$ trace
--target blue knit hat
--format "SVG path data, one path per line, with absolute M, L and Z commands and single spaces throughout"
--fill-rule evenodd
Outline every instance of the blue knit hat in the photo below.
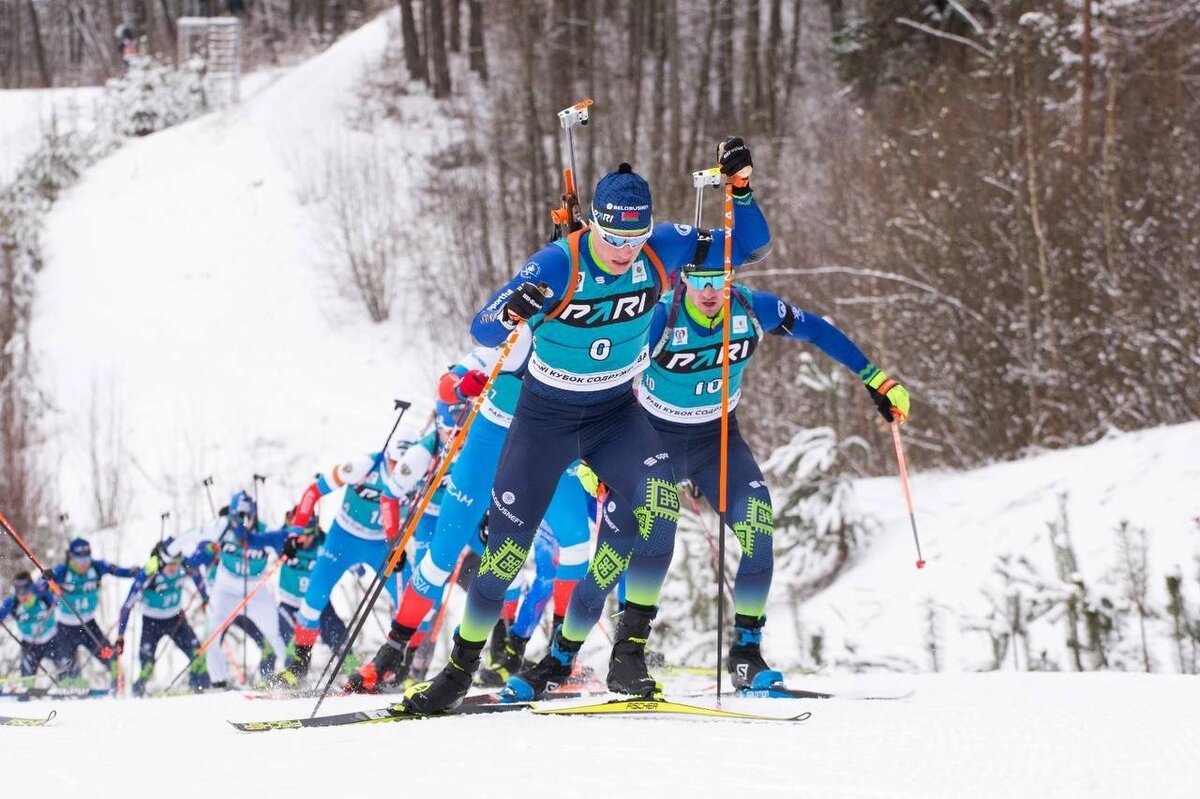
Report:
M 70 556 L 81 559 L 91 557 L 91 548 L 89 542 L 81 538 L 75 538 L 69 544 L 68 551 Z
M 598 224 L 609 230 L 625 233 L 643 233 L 652 226 L 652 201 L 650 187 L 644 178 L 633 172 L 629 163 L 621 163 L 617 171 L 607 174 L 597 183 L 592 202 L 592 214 Z

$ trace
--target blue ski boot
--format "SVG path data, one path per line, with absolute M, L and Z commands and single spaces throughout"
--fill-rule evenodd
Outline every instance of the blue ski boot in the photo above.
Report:
M 543 659 L 536 664 L 508 678 L 505 689 L 501 693 L 506 701 L 533 701 L 542 697 L 547 691 L 552 690 L 567 682 L 572 673 L 574 663 L 582 643 L 563 639 L 561 626 L 555 630 L 549 651 Z
M 739 614 L 735 618 L 732 641 L 727 661 L 727 666 L 734 688 L 741 692 L 760 694 L 760 692 L 769 692 L 773 689 L 784 689 L 783 674 L 770 668 L 763 658 L 760 647 L 765 617 L 756 618 Z

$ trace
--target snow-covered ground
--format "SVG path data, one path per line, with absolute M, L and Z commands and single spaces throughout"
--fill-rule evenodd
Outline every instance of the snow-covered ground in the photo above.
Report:
M 0 91 L 0 185 L 10 180 L 24 159 L 36 149 L 42 132 L 54 126 L 61 132 L 69 130 L 89 131 L 94 120 L 95 105 L 103 91 L 97 87 L 82 87 L 69 89 L 35 90 L 12 90 Z
M 1200 694 L 1192 677 L 1102 673 L 881 676 L 810 680 L 805 685 L 833 689 L 916 690 L 912 697 L 900 701 L 770 700 L 772 711 L 787 706 L 811 710 L 812 718 L 801 724 L 651 719 L 541 718 L 519 714 L 419 721 L 392 725 L 244 734 L 224 721 L 308 716 L 312 701 L 249 702 L 236 694 L 151 700 L 0 704 L 0 713 L 31 715 L 54 708 L 60 715 L 45 729 L 0 729 L 0 759 L 5 788 L 16 796 L 51 785 L 60 793 L 110 797 L 155 794 L 181 799 L 207 799 L 213 795 L 365 798 L 406 795 L 599 797 L 776 797 L 956 799 L 984 797 L 1193 798 L 1200 776 L 1200 727 L 1192 722 L 1200 712 Z M 328 700 L 322 713 L 381 706 L 379 697 Z
M 322 244 L 333 232 L 317 228 L 297 184 L 311 182 L 323 152 L 366 137 L 348 124 L 345 112 L 359 102 L 353 92 L 383 50 L 388 20 L 382 17 L 291 72 L 254 77 L 242 105 L 129 143 L 95 166 L 56 203 L 46 222 L 46 268 L 39 281 L 34 334 L 44 382 L 56 407 L 50 422 L 59 449 L 58 490 L 63 508 L 87 531 L 92 479 L 88 442 L 118 426 L 127 480 L 126 538 L 139 556 L 158 535 L 159 513 L 172 510 L 171 529 L 185 528 L 209 513 L 200 480 L 213 475 L 219 505 L 238 487 L 250 488 L 252 472 L 267 474 L 261 504 L 274 523 L 315 472 L 379 446 L 391 425 L 393 396 L 413 401 L 407 430 L 420 429 L 432 404 L 431 385 L 445 364 L 430 353 L 426 325 L 402 294 L 389 322 L 376 326 L 322 257 Z M 437 332 L 444 347 L 467 346 L 466 328 Z M 417 141 L 432 141 L 421 129 L 437 120 L 414 113 L 410 130 Z M 97 551 L 114 557 L 115 538 L 99 536 Z

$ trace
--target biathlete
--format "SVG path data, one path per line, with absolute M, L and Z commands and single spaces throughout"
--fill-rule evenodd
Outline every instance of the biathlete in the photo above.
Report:
M 471 332 L 481 344 L 497 346 L 517 324 L 528 320 L 534 338 L 528 372 L 501 455 L 489 511 L 491 530 L 482 564 L 468 592 L 466 608 L 448 664 L 432 681 L 412 686 L 405 695 L 405 711 L 436 714 L 455 707 L 467 692 L 506 591 L 527 558 L 536 530 L 564 469 L 577 459 L 585 459 L 608 488 L 605 517 L 594 558 L 550 647 L 564 664 L 572 660 L 601 613 L 604 596 L 638 551 L 645 574 L 635 570 L 628 575 L 628 603 L 617 629 L 607 678 L 610 691 L 646 695 L 657 688 L 645 666 L 645 645 L 658 595 L 657 575 L 669 562 L 680 504 L 668 455 L 633 395 L 634 380 L 650 363 L 648 332 L 654 305 L 684 265 L 695 264 L 717 270 L 723 263 L 724 232 L 704 233 L 689 226 L 653 222 L 650 186 L 626 164 L 599 180 L 593 196 L 589 226 L 538 251 L 475 317 Z M 739 265 L 764 256 L 771 235 L 745 178 L 732 177 L 736 185 L 733 261 Z M 752 164 L 749 151 L 740 139 L 728 139 L 719 150 L 721 170 L 733 177 Z

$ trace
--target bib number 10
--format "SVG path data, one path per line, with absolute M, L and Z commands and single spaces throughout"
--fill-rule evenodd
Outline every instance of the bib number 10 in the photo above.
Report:
M 717 378 L 707 381 L 700 381 L 696 383 L 694 394 L 698 396 L 702 396 L 706 394 L 717 394 L 721 392 L 722 386 L 722 379 Z

